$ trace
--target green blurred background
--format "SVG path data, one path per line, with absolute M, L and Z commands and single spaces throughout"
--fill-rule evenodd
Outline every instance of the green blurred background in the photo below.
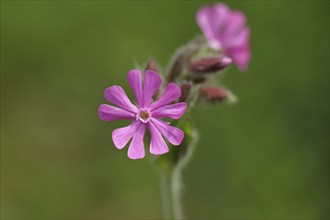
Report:
M 136 61 L 142 63 L 152 56 L 165 66 L 175 49 L 201 33 L 194 20 L 196 11 L 203 5 L 213 1 L 1 1 L 1 219 L 19 218 L 24 219 L 92 219 L 103 218 L 110 219 L 161 218 L 162 214 L 158 177 L 147 160 L 131 161 L 126 157 L 126 150 L 118 151 L 112 144 L 111 133 L 114 128 L 128 124 L 124 122 L 103 123 L 97 116 L 98 105 L 106 102 L 103 96 L 103 89 L 114 84 L 122 85 L 128 91 L 126 75 Z M 204 219 L 327 219 L 329 215 L 329 1 L 227 1 L 230 7 L 241 10 L 246 13 L 252 32 L 251 43 L 253 58 L 247 72 L 242 74 L 233 66 L 225 73 L 224 82 L 239 98 L 239 104 L 232 106 L 205 107 L 201 106 L 194 109 L 193 116 L 201 137 L 193 159 L 184 172 L 184 207 L 187 218 Z

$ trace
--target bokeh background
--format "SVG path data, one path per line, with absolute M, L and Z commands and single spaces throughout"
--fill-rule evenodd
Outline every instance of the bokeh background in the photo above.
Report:
M 1 219 L 131 219 L 142 218 L 159 219 L 163 215 L 157 173 L 150 167 L 148 159 L 132 161 L 127 158 L 126 150 L 118 151 L 112 144 L 111 133 L 114 128 L 125 125 L 125 122 L 103 123 L 97 116 L 98 105 L 106 102 L 103 96 L 103 89 L 114 84 L 121 85 L 128 90 L 126 75 L 136 62 L 142 63 L 152 56 L 165 66 L 175 49 L 201 33 L 194 20 L 196 11 L 203 5 L 214 3 L 208 1 L 1 1 Z M 226 72 L 223 81 L 239 98 L 238 104 L 209 107 L 198 106 L 193 112 L 194 123 L 200 132 L 200 140 L 193 159 L 184 172 L 185 187 L 183 201 L 187 218 L 208 219 L 327 219 L 329 215 L 329 1 L 227 1 L 230 7 L 244 11 L 252 31 L 251 44 L 253 55 L 248 71 L 242 74 L 233 66 Z

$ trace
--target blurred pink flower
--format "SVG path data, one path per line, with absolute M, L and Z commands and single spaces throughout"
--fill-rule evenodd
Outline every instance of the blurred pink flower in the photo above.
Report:
M 244 14 L 238 11 L 233 11 L 226 5 L 221 3 L 217 3 L 213 7 L 207 6 L 204 7 L 199 10 L 196 17 L 197 22 L 208 41 L 210 46 L 211 47 L 216 50 L 223 50 L 225 54 L 233 59 L 237 66 L 241 70 L 246 70 L 251 57 L 249 45 L 250 30 L 246 24 L 246 19 Z
M 137 106 L 131 103 L 122 87 L 114 85 L 104 90 L 104 95 L 106 99 L 117 107 L 105 104 L 100 105 L 98 110 L 100 118 L 104 121 L 110 121 L 127 119 L 133 121 L 130 125 L 122 128 L 115 129 L 112 134 L 112 138 L 115 146 L 119 149 L 124 148 L 127 143 L 132 139 L 128 149 L 128 157 L 131 159 L 139 159 L 144 158 L 145 154 L 144 145 L 144 134 L 147 127 L 151 135 L 150 150 L 151 154 L 159 155 L 167 153 L 169 149 L 162 136 L 164 136 L 172 145 L 180 145 L 184 137 L 184 133 L 179 129 L 169 125 L 171 123 L 162 121 L 160 118 L 180 119 L 187 107 L 186 103 L 182 102 L 171 104 L 170 103 L 179 98 L 181 94 L 180 88 L 175 83 L 169 83 L 163 95 L 156 101 L 152 103 L 152 97 L 160 87 L 162 80 L 156 72 L 149 70 L 145 72 L 143 87 L 142 84 L 142 73 L 138 70 L 131 70 L 128 74 L 128 82 L 136 97 L 137 102 Z

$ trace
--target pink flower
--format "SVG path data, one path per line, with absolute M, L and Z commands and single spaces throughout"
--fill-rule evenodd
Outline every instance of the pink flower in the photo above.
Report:
M 139 159 L 144 158 L 145 154 L 144 145 L 144 134 L 147 127 L 151 135 L 150 148 L 150 152 L 155 155 L 159 155 L 167 153 L 169 149 L 162 135 L 173 145 L 180 145 L 184 137 L 184 133 L 179 129 L 169 125 L 171 123 L 163 121 L 159 118 L 179 119 L 184 113 L 187 107 L 186 103 L 182 102 L 171 104 L 170 103 L 179 98 L 181 94 L 180 88 L 175 83 L 169 83 L 163 95 L 156 101 L 152 102 L 152 98 L 161 85 L 162 80 L 156 72 L 149 70 L 145 72 L 143 87 L 142 84 L 142 73 L 138 70 L 131 70 L 128 74 L 128 82 L 136 97 L 137 102 L 137 106 L 130 101 L 122 87 L 114 85 L 104 90 L 104 95 L 106 99 L 117 107 L 105 104 L 100 105 L 98 110 L 100 118 L 104 121 L 110 121 L 126 119 L 132 121 L 131 125 L 121 128 L 115 129 L 112 134 L 112 138 L 115 146 L 119 149 L 124 148 L 127 143 L 132 139 L 128 149 L 128 157 L 131 159 Z
M 246 70 L 251 56 L 249 46 L 250 29 L 246 26 L 246 19 L 244 14 L 238 11 L 232 11 L 229 7 L 224 4 L 219 3 L 212 6 L 214 7 L 206 6 L 199 10 L 196 17 L 197 22 L 208 41 L 209 45 L 216 50 L 223 50 L 225 54 L 233 59 L 237 66 L 241 70 Z

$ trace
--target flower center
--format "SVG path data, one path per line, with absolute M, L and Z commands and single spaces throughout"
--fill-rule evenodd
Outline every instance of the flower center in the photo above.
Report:
M 146 123 L 150 120 L 151 114 L 148 109 L 140 109 L 137 115 L 137 120 L 139 120 L 144 123 Z

